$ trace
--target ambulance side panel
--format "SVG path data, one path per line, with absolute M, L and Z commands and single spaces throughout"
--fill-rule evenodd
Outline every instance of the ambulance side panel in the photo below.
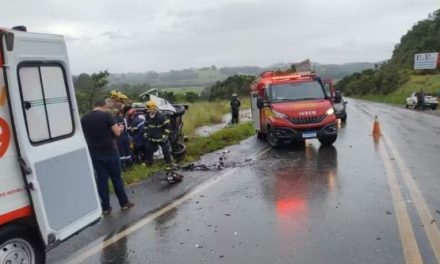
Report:
M 100 218 L 101 210 L 95 184 L 93 170 L 86 143 L 83 136 L 73 88 L 64 39 L 60 36 L 13 31 L 13 49 L 3 47 L 5 68 L 7 80 L 6 86 L 10 96 L 12 114 L 15 124 L 14 130 L 17 136 L 19 158 L 23 161 L 21 165 L 25 180 L 28 185 L 32 207 L 36 217 L 43 240 L 47 244 L 55 243 L 63 240 Z
M 15 141 L 13 132 L 11 128 L 11 122 L 8 105 L 7 95 L 3 73 L 3 70 L 0 65 L 0 166 L 1 170 L 0 177 L 0 225 L 4 224 L 17 219 L 31 215 L 31 209 L 24 182 L 20 169 L 17 157 L 17 151 L 15 145 Z

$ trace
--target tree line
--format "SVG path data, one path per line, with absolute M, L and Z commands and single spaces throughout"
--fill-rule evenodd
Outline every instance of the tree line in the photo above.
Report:
M 78 76 L 74 76 L 73 79 L 79 111 L 82 114 L 86 113 L 91 110 L 96 99 L 104 98 L 110 95 L 111 90 L 116 90 L 124 94 L 133 101 L 138 101 L 139 95 L 152 88 L 149 83 L 133 84 L 123 83 L 109 84 L 109 72 L 106 70 L 91 74 L 83 73 Z M 161 91 L 159 88 L 159 96 L 166 99 L 172 103 L 184 102 L 191 103 L 201 100 L 212 101 L 225 99 L 229 100 L 234 92 L 241 96 L 249 94 L 249 85 L 255 78 L 255 76 L 249 75 L 235 75 L 227 78 L 225 81 L 220 81 L 209 87 L 206 87 L 200 94 L 190 91 L 183 93 L 177 93 L 170 91 Z

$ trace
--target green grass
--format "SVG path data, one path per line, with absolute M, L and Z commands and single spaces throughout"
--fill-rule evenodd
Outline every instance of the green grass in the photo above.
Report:
M 405 105 L 405 100 L 412 92 L 421 90 L 422 88 L 424 92 L 437 96 L 440 91 L 440 73 L 435 75 L 412 75 L 409 81 L 407 82 L 401 87 L 392 93 L 387 95 L 369 95 L 358 97 L 359 98 L 374 101 L 392 104 L 401 105 Z
M 218 102 L 200 102 L 194 103 L 189 105 L 189 109 L 185 113 L 183 117 L 184 126 L 183 127 L 183 133 L 188 136 L 193 135 L 196 129 L 201 126 L 209 124 L 220 123 L 223 121 L 223 115 L 229 111 L 229 107 L 225 101 L 220 101 Z
M 164 163 L 163 162 L 159 163 L 157 162 L 152 165 L 148 167 L 140 165 L 135 165 L 130 169 L 124 172 L 123 173 L 123 179 L 126 185 L 133 184 L 135 184 L 150 176 L 159 171 L 163 169 L 164 165 Z
M 250 121 L 233 126 L 229 126 L 210 135 L 206 137 L 196 137 L 190 138 L 187 144 L 187 148 L 186 159 L 188 161 L 196 160 L 202 155 L 209 153 L 227 146 L 236 144 L 242 140 L 254 135 L 255 133 L 255 129 Z
M 211 102 L 199 102 L 193 103 L 189 105 L 189 109 L 184 113 L 183 120 L 184 124 L 183 131 L 184 135 L 190 136 L 193 135 L 197 128 L 204 125 L 220 123 L 223 122 L 223 115 L 230 112 L 230 101 L 222 100 L 221 101 Z M 244 98 L 240 98 L 241 104 L 240 109 L 250 109 L 251 102 L 249 97 Z
M 198 94 L 199 94 L 206 88 L 202 86 L 195 86 L 193 87 L 174 87 L 158 88 L 163 92 L 172 92 L 176 94 L 184 94 L 187 92 L 194 92 Z
M 251 100 L 250 96 L 246 96 L 248 97 L 240 97 L 239 99 L 241 103 L 240 109 L 250 109 L 251 107 Z

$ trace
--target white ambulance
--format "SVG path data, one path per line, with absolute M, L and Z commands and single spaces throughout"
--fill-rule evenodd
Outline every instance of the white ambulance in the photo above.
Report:
M 93 169 L 81 127 L 68 60 L 65 42 L 62 36 L 25 32 L 24 26 L 11 29 L 0 28 L 0 263 L 44 263 L 46 250 L 99 220 L 102 213 L 94 179 Z

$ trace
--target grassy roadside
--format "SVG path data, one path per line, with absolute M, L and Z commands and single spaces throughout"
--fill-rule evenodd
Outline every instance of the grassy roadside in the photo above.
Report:
M 227 146 L 235 144 L 255 134 L 255 130 L 251 122 L 245 122 L 247 123 L 242 123 L 235 126 L 230 126 L 216 132 L 207 137 L 191 137 L 187 143 L 187 152 L 185 158 L 181 163 L 190 162 L 198 159 L 203 155 L 223 148 Z M 134 165 L 130 170 L 123 172 L 123 178 L 126 185 L 134 184 L 141 181 L 158 172 L 164 170 L 165 164 L 163 160 L 155 161 L 153 166 Z
M 392 93 L 387 95 L 369 95 L 353 97 L 356 98 L 363 99 L 373 101 L 391 104 L 405 106 L 405 100 L 412 92 L 421 90 L 422 88 L 426 93 L 430 93 L 436 97 L 440 91 L 440 73 L 435 75 L 412 75 L 409 81 L 407 82 L 401 87 Z
M 205 125 L 219 123 L 223 122 L 223 115 L 230 112 L 230 101 L 222 100 L 223 101 L 207 102 L 200 102 L 194 103 L 189 105 L 189 108 L 186 112 L 183 117 L 184 126 L 183 127 L 183 133 L 188 136 L 192 136 L 198 127 Z M 244 98 L 240 98 L 241 104 L 240 109 L 250 109 L 250 100 L 249 96 Z
M 205 125 L 219 123 L 223 122 L 223 115 L 230 112 L 230 101 L 223 100 L 214 102 L 198 102 L 190 104 L 189 108 L 182 118 L 184 123 L 183 130 L 184 135 L 188 136 L 186 159 L 182 163 L 193 161 L 198 159 L 203 155 L 236 143 L 255 134 L 256 133 L 251 122 L 244 123 L 234 126 L 230 126 L 216 132 L 206 137 L 202 137 L 194 136 L 194 133 L 198 127 Z M 133 184 L 139 182 L 165 168 L 163 160 L 155 162 L 153 166 L 148 167 L 140 165 L 135 165 L 129 170 L 123 173 L 123 178 L 126 184 Z M 241 104 L 241 109 L 250 109 L 250 97 L 245 98 L 240 98 Z
M 200 156 L 239 142 L 242 140 L 254 135 L 255 134 L 255 130 L 251 122 L 246 122 L 233 126 L 229 126 L 219 131 L 218 131 L 207 137 L 198 137 L 190 138 L 187 145 L 186 161 L 190 161 L 197 160 Z

